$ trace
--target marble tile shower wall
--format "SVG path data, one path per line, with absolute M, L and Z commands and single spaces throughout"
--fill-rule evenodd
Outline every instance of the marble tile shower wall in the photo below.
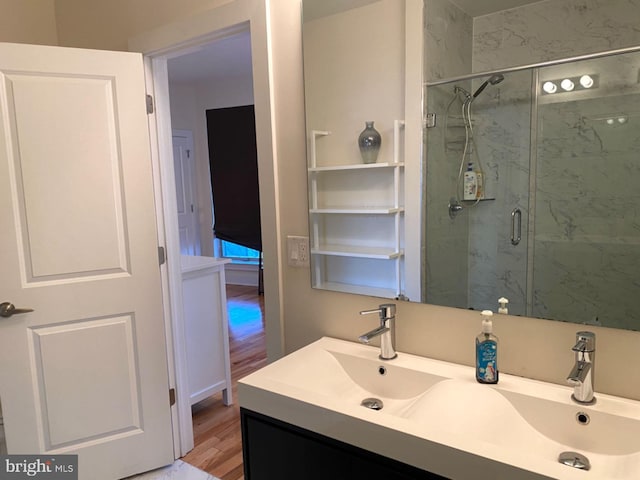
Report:
M 468 241 L 468 220 L 465 216 L 455 223 L 450 220 L 447 207 L 449 198 L 455 194 L 458 159 L 462 151 L 461 142 L 465 136 L 460 115 L 460 102 L 454 106 L 458 127 L 453 126 L 453 134 L 446 139 L 452 143 L 445 144 L 444 130 L 438 129 L 430 132 L 426 147 L 427 157 L 441 160 L 427 162 L 426 198 L 425 204 L 428 227 L 426 231 L 426 263 L 424 267 L 426 280 L 423 293 L 429 303 L 450 306 L 464 305 L 468 296 L 468 256 L 459 252 L 466 252 Z M 471 52 L 473 19 L 447 0 L 426 0 L 425 5 L 425 78 L 430 80 L 463 75 L 470 71 L 472 64 Z M 432 95 L 427 95 L 428 111 L 445 112 L 453 94 L 452 86 L 435 89 Z M 468 81 L 463 87 L 471 88 Z
M 520 248 L 513 248 L 505 235 L 496 236 L 497 232 L 507 232 L 511 209 L 517 206 L 523 210 L 523 220 L 528 218 L 528 204 L 531 78 L 529 73 L 508 74 L 503 84 L 488 88 L 474 103 L 474 126 L 478 147 L 489 182 L 487 194 L 497 200 L 475 211 L 456 229 L 450 225 L 445 235 L 432 235 L 426 239 L 442 267 L 448 263 L 453 268 L 445 269 L 468 281 L 468 300 L 457 304 L 490 309 L 499 295 L 512 297 L 512 312 L 544 317 L 561 305 L 572 304 L 565 299 L 585 277 L 585 271 L 574 277 L 560 274 L 570 271 L 576 263 L 584 266 L 586 258 L 604 258 L 603 251 L 607 246 L 590 242 L 579 252 L 567 243 L 549 245 L 550 239 L 542 235 L 530 240 L 546 266 L 534 270 L 534 285 L 526 286 L 527 244 L 526 229 Z M 640 44 L 640 0 L 550 0 L 473 19 L 473 40 L 469 42 L 469 17 L 445 0 L 426 0 L 425 79 L 431 80 L 531 63 Z M 639 310 L 636 301 L 630 303 L 625 285 L 634 285 L 631 272 L 638 269 L 637 264 L 625 270 L 624 253 L 637 250 L 632 236 L 625 234 L 614 242 L 619 265 L 590 265 L 589 271 L 611 271 L 614 266 L 621 274 L 602 276 L 598 285 L 611 284 L 615 275 L 619 307 L 627 313 Z M 435 219 L 444 224 L 449 220 L 446 209 L 440 212 L 431 206 L 445 201 L 437 183 L 427 183 L 427 212 L 429 224 Z M 556 179 L 557 183 L 550 182 L 545 185 L 552 193 L 566 183 L 553 156 L 542 155 L 539 172 L 546 168 L 546 178 Z M 554 314 L 554 318 L 581 321 L 596 320 L 597 314 L 569 306 Z M 442 282 L 450 291 L 427 285 L 428 301 L 450 305 L 454 282 Z M 461 262 L 453 246 L 461 246 L 467 240 L 469 244 L 469 260 Z M 536 222 L 537 232 L 544 230 L 548 215 Z M 548 211 L 549 199 L 541 195 L 536 201 Z M 452 85 L 439 87 L 444 102 L 448 101 L 446 88 L 453 89 Z M 577 209 L 594 204 L 583 200 L 574 204 Z M 435 158 L 433 145 L 427 144 L 428 158 Z M 452 152 L 445 152 L 445 165 L 451 164 Z M 558 282 L 549 282 L 562 277 L 565 288 L 558 288 Z M 565 226 L 572 215 L 563 210 Z M 621 218 L 622 211 L 610 212 L 611 216 Z M 587 292 L 595 299 L 597 286 Z M 476 88 L 483 79 L 478 79 L 469 87 Z M 578 146 L 568 145 L 565 153 Z M 615 204 L 626 204 L 618 197 Z M 430 172 L 440 168 L 431 165 Z M 580 298 L 575 303 L 586 304 Z M 427 143 L 434 141 L 431 134 Z
M 464 253 L 468 251 L 469 225 L 469 215 L 459 214 L 455 220 L 450 219 L 447 206 L 449 199 L 455 195 L 457 175 L 465 140 L 464 126 L 461 114 L 461 102 L 454 97 L 453 85 L 448 84 L 429 88 L 428 112 L 440 112 L 441 125 L 428 131 L 427 158 L 437 160 L 426 163 L 426 191 L 428 195 L 426 202 L 426 219 L 428 227 L 426 231 L 426 282 L 425 291 L 427 302 L 440 305 L 458 307 L 466 304 L 468 295 L 469 256 Z M 466 89 L 470 89 L 470 82 L 460 82 L 460 86 Z
M 640 0 L 548 0 L 475 18 L 473 24 L 473 72 L 479 72 L 564 58 L 590 53 L 638 45 L 640 44 Z
M 473 19 L 458 7 L 447 0 L 425 0 L 424 10 L 425 14 L 425 42 L 424 49 L 426 53 L 425 64 L 425 77 L 428 81 L 464 75 L 470 72 L 472 65 Z

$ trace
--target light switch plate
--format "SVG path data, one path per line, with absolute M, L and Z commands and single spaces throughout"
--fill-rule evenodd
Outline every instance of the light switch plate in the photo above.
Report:
M 304 236 L 287 236 L 288 265 L 294 267 L 306 267 L 310 266 L 309 259 L 310 254 L 309 249 L 309 238 Z

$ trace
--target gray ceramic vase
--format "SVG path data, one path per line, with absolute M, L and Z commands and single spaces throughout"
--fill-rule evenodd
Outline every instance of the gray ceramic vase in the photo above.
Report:
M 360 134 L 358 138 L 358 144 L 363 162 L 366 164 L 376 163 L 381 145 L 381 135 L 374 127 L 374 121 L 366 121 L 366 127 Z

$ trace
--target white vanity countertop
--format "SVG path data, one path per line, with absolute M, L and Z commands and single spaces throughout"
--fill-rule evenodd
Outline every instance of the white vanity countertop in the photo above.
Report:
M 640 440 L 633 439 L 640 436 L 640 402 L 599 394 L 595 406 L 579 406 L 570 400 L 571 388 L 502 374 L 498 386 L 479 385 L 475 380 L 473 368 L 401 353 L 396 360 L 385 362 L 377 359 L 379 348 L 325 337 L 283 358 L 240 380 L 238 387 L 240 403 L 242 407 L 362 448 L 455 480 L 522 480 L 545 479 L 590 480 L 618 479 L 630 480 L 640 478 Z M 563 451 L 579 451 L 579 445 L 592 463 L 591 471 L 583 471 L 557 463 L 558 454 Z M 515 402 L 526 417 L 528 405 L 540 412 L 551 437 L 546 436 L 522 419 L 510 402 Z M 380 412 L 360 407 L 360 395 L 384 398 L 385 406 Z M 417 374 L 444 381 L 426 386 L 431 393 L 416 395 L 416 386 L 423 381 Z M 575 414 L 583 410 L 591 414 L 591 425 L 576 425 Z M 390 385 L 389 396 L 385 397 L 384 382 L 395 382 Z M 383 378 L 378 373 L 380 366 L 387 366 Z
M 220 266 L 231 262 L 231 260 L 226 258 L 222 258 L 198 256 L 193 256 L 181 255 L 181 267 L 182 273 L 186 273 L 203 269 L 208 268 Z

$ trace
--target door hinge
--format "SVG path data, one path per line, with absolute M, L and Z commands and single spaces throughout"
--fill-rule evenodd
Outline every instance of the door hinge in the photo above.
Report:
M 158 249 L 158 257 L 159 265 L 163 265 L 166 261 L 166 252 L 164 247 L 163 246 L 159 246 Z
M 426 120 L 425 124 L 426 128 L 432 128 L 436 126 L 436 114 L 434 113 L 427 113 L 426 116 Z
M 151 95 L 147 94 L 146 97 L 146 105 L 147 113 L 150 114 L 154 113 L 154 105 L 153 98 Z
M 176 395 L 175 388 L 170 388 L 169 391 L 169 398 L 170 406 L 171 406 L 175 405 L 176 401 Z
M 187 158 L 190 158 L 190 150 L 188 149 L 186 150 L 187 156 Z

